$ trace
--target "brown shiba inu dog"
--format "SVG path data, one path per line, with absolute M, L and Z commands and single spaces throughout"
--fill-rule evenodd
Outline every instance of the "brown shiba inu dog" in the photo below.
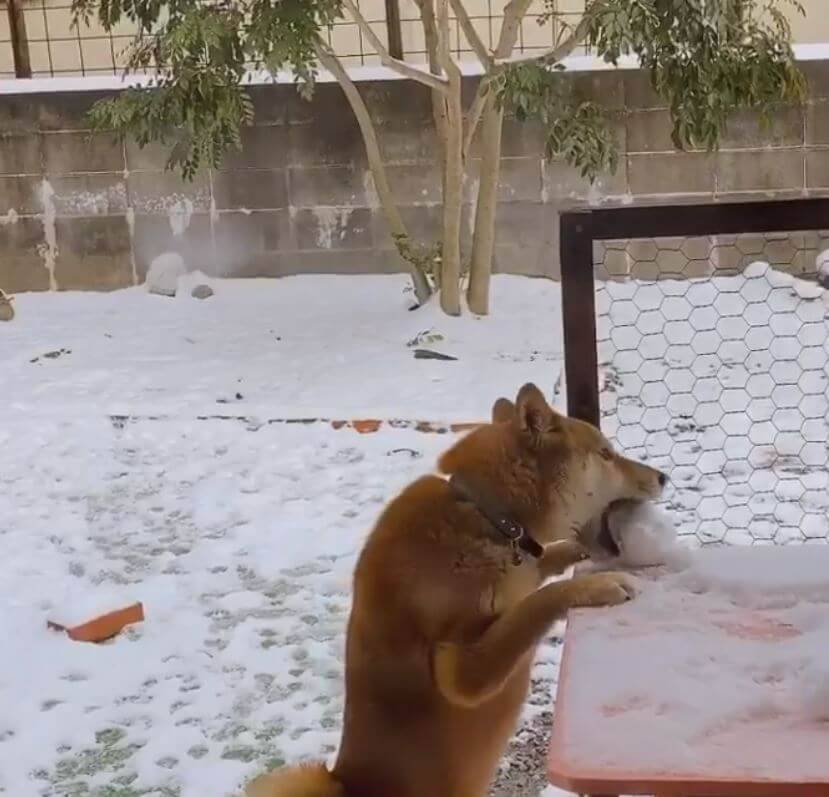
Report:
M 469 433 L 442 456 L 438 465 L 443 476 L 425 476 L 409 486 L 389 504 L 365 544 L 355 572 L 353 605 L 347 633 L 346 696 L 343 735 L 338 761 L 331 772 L 320 766 L 283 769 L 261 777 L 248 786 L 247 797 L 484 797 L 526 697 L 534 650 L 552 625 L 571 608 L 614 605 L 630 599 L 635 589 L 631 577 L 620 573 L 597 573 L 541 585 L 586 556 L 575 534 L 616 500 L 656 498 L 666 479 L 658 470 L 617 455 L 601 432 L 588 424 L 556 414 L 535 385 L 527 384 L 520 390 L 514 403 L 500 398 L 493 408 L 492 422 Z

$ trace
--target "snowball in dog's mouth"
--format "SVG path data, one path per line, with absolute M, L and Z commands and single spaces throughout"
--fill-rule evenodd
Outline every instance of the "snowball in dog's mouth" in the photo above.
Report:
M 611 530 L 609 519 L 612 512 L 618 507 L 624 503 L 624 500 L 618 500 L 609 504 L 602 513 L 600 518 L 598 534 L 596 538 L 596 543 L 607 553 L 613 557 L 617 557 L 621 555 L 621 549 Z

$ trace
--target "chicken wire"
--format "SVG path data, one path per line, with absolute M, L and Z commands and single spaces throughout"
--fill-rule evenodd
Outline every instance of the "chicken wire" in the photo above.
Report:
M 701 544 L 781 544 L 828 541 L 829 531 L 829 295 L 815 279 L 815 255 L 824 238 L 819 233 L 609 242 L 594 247 L 602 428 L 621 450 L 667 471 L 671 480 L 663 501 L 677 520 L 680 533 Z

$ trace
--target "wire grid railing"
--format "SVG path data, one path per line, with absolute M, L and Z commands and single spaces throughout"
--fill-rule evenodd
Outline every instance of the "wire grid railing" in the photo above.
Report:
M 0 77 L 15 77 L 12 29 L 10 23 L 9 7 L 13 1 L 19 7 L 33 76 L 55 76 L 121 74 L 126 64 L 126 53 L 136 34 L 136 28 L 126 21 L 109 33 L 95 23 L 75 29 L 72 25 L 71 0 L 0 0 Z M 545 6 L 543 0 L 533 0 L 528 13 L 522 22 L 516 47 L 517 53 L 540 53 L 551 47 L 566 25 L 578 23 L 581 0 L 562 0 L 562 15 L 542 25 Z M 348 18 L 343 18 L 328 29 L 326 35 L 331 46 L 347 67 L 380 64 L 380 59 L 358 26 Z M 424 62 L 427 57 L 425 38 L 417 6 L 413 0 L 399 0 L 399 35 L 405 60 Z M 497 43 L 503 17 L 504 0 L 466 0 L 466 5 L 472 23 L 485 45 L 492 50 Z M 356 0 L 364 17 L 386 47 L 390 39 L 385 0 Z M 472 49 L 453 15 L 450 34 L 455 55 L 462 61 L 475 59 Z
M 121 24 L 109 33 L 97 25 L 72 27 L 71 0 L 15 0 L 23 26 L 16 33 L 24 39 L 17 45 L 25 47 L 33 76 L 95 75 L 120 73 L 126 64 L 125 51 L 135 38 L 136 30 L 131 24 Z M 14 42 L 8 0 L 0 2 L 0 77 L 15 77 Z
M 671 483 L 665 502 L 678 521 L 680 532 L 703 544 L 781 544 L 829 541 L 829 293 L 815 279 L 815 254 L 828 243 L 824 233 L 605 242 L 594 246 L 597 326 L 602 428 L 623 451 L 668 471 Z
M 521 22 L 515 48 L 516 53 L 529 55 L 540 54 L 550 49 L 567 31 L 577 25 L 584 7 L 584 0 L 557 0 L 557 14 L 552 18 L 545 18 L 546 6 L 544 0 L 533 0 L 526 15 Z M 464 4 L 473 27 L 484 44 L 491 52 L 497 45 L 503 19 L 504 0 L 465 0 Z M 405 57 L 410 60 L 424 62 L 427 58 L 425 39 L 418 9 L 414 0 L 399 0 L 401 16 L 401 30 Z M 474 61 L 476 57 L 455 16 L 451 15 L 450 28 L 451 43 L 456 57 L 463 61 Z M 586 49 L 580 48 L 575 53 L 583 53 Z

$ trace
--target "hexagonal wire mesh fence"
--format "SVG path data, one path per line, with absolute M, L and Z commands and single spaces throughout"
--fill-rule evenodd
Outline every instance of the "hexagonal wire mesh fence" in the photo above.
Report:
M 620 449 L 668 471 L 672 482 L 664 501 L 675 516 L 681 532 L 704 544 L 829 542 L 829 294 L 816 281 L 815 257 L 825 243 L 824 235 L 811 233 L 617 241 L 594 244 L 599 381 L 602 428 Z

